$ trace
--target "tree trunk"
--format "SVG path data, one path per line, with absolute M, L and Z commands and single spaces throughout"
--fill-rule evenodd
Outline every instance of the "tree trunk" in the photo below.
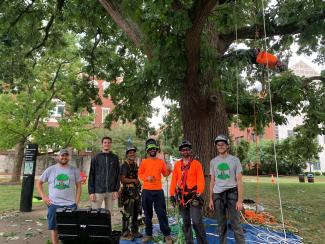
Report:
M 16 145 L 15 150 L 16 153 L 14 163 L 13 173 L 11 177 L 10 182 L 20 182 L 21 171 L 23 162 L 24 155 L 25 141 L 26 140 L 22 140 Z
M 219 134 L 223 134 L 228 135 L 227 113 L 223 96 L 219 93 L 213 95 L 213 101 L 211 101 L 210 97 L 205 98 L 201 103 L 197 103 L 198 100 L 189 93 L 186 93 L 181 99 L 181 111 L 182 121 L 185 139 L 189 140 L 193 146 L 193 153 L 197 156 L 203 167 L 205 176 L 205 190 L 203 195 L 205 202 L 204 215 L 212 215 L 206 210 L 209 202 L 209 190 L 210 178 L 209 174 L 210 160 L 216 156 L 216 150 L 214 144 L 214 138 Z

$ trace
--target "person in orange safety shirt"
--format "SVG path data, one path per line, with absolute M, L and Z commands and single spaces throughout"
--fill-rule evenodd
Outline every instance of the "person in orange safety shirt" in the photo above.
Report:
M 142 240 L 142 243 L 146 243 L 153 240 L 152 234 L 152 230 L 153 206 L 157 215 L 161 231 L 164 235 L 165 243 L 172 244 L 173 242 L 172 238 L 170 235 L 171 231 L 169 227 L 168 222 L 164 192 L 162 188 L 162 176 L 168 176 L 171 172 L 171 166 L 169 163 L 167 166 L 163 160 L 156 157 L 157 155 L 158 147 L 157 142 L 153 139 L 147 139 L 146 146 L 147 158 L 142 160 L 138 171 L 138 175 L 139 179 L 143 182 L 142 199 L 142 204 L 143 210 L 145 217 L 145 235 Z
M 176 162 L 172 175 L 172 179 L 170 187 L 170 200 L 173 206 L 179 205 L 180 213 L 183 219 L 183 230 L 186 242 L 187 243 L 193 243 L 191 220 L 192 218 L 193 227 L 196 234 L 197 242 L 199 244 L 208 244 L 202 216 L 203 200 L 201 196 L 204 190 L 205 182 L 201 163 L 197 160 L 193 159 L 192 150 L 192 146 L 190 142 L 185 140 L 180 144 L 179 149 L 182 159 Z

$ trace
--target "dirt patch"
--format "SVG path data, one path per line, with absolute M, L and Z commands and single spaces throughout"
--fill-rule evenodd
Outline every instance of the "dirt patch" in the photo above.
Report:
M 0 243 L 18 243 L 29 243 L 42 244 L 46 243 L 49 238 L 49 232 L 47 229 L 47 220 L 46 218 L 47 210 L 45 206 L 43 207 L 34 207 L 33 211 L 28 213 L 22 213 L 18 211 L 10 211 L 1 213 L 0 218 Z
M 22 244 L 20 243 L 46 244 L 50 238 L 50 233 L 47 229 L 47 206 L 38 206 L 33 208 L 33 212 L 23 213 L 15 210 L 13 211 L 7 211 L 0 214 L 0 243 Z M 117 230 L 121 230 L 121 216 L 117 208 L 114 208 L 112 215 L 112 221 L 113 229 Z M 79 207 L 84 208 L 88 208 L 89 206 L 86 202 Z

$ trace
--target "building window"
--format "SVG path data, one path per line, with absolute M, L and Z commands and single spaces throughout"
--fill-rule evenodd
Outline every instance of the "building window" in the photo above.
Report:
M 259 137 L 259 138 L 261 142 L 264 138 L 264 132 L 265 134 L 264 129 L 260 132 Z
M 287 136 L 290 137 L 294 136 L 294 134 L 293 130 L 288 130 L 287 133 L 288 133 Z
M 313 170 L 321 170 L 320 162 L 314 162 L 313 166 Z
M 105 80 L 102 84 L 103 88 L 103 92 L 104 91 L 109 88 L 110 83 L 106 81 Z
M 89 83 L 96 87 L 98 87 L 98 82 L 95 80 L 91 80 Z
M 251 134 L 252 141 L 255 142 L 256 140 L 256 135 L 253 131 Z
M 52 117 L 63 117 L 64 113 L 65 105 L 65 103 L 60 101 L 58 102 L 57 102 L 56 106 L 52 109 L 50 113 Z
M 109 110 L 111 109 L 107 108 L 102 108 L 102 123 L 106 122 L 105 121 L 105 119 L 109 114 Z
M 278 141 L 279 141 L 279 127 L 277 126 L 275 126 L 275 140 Z

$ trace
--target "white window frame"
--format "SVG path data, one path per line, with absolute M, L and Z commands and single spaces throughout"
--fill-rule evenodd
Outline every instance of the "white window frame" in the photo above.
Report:
M 56 104 L 54 108 L 50 111 L 50 117 L 55 118 L 59 118 L 63 117 L 65 110 L 65 102 L 58 100 L 55 101 Z M 63 107 L 63 111 L 62 115 L 61 113 L 58 113 L 59 109 L 59 107 Z
M 110 83 L 106 81 L 105 81 L 103 81 L 102 84 L 103 91 L 105 91 L 108 87 L 109 89 Z
M 102 107 L 102 123 L 104 123 L 106 116 L 108 116 L 110 112 L 110 108 L 106 107 Z M 107 111 L 106 115 L 105 116 L 105 111 Z

